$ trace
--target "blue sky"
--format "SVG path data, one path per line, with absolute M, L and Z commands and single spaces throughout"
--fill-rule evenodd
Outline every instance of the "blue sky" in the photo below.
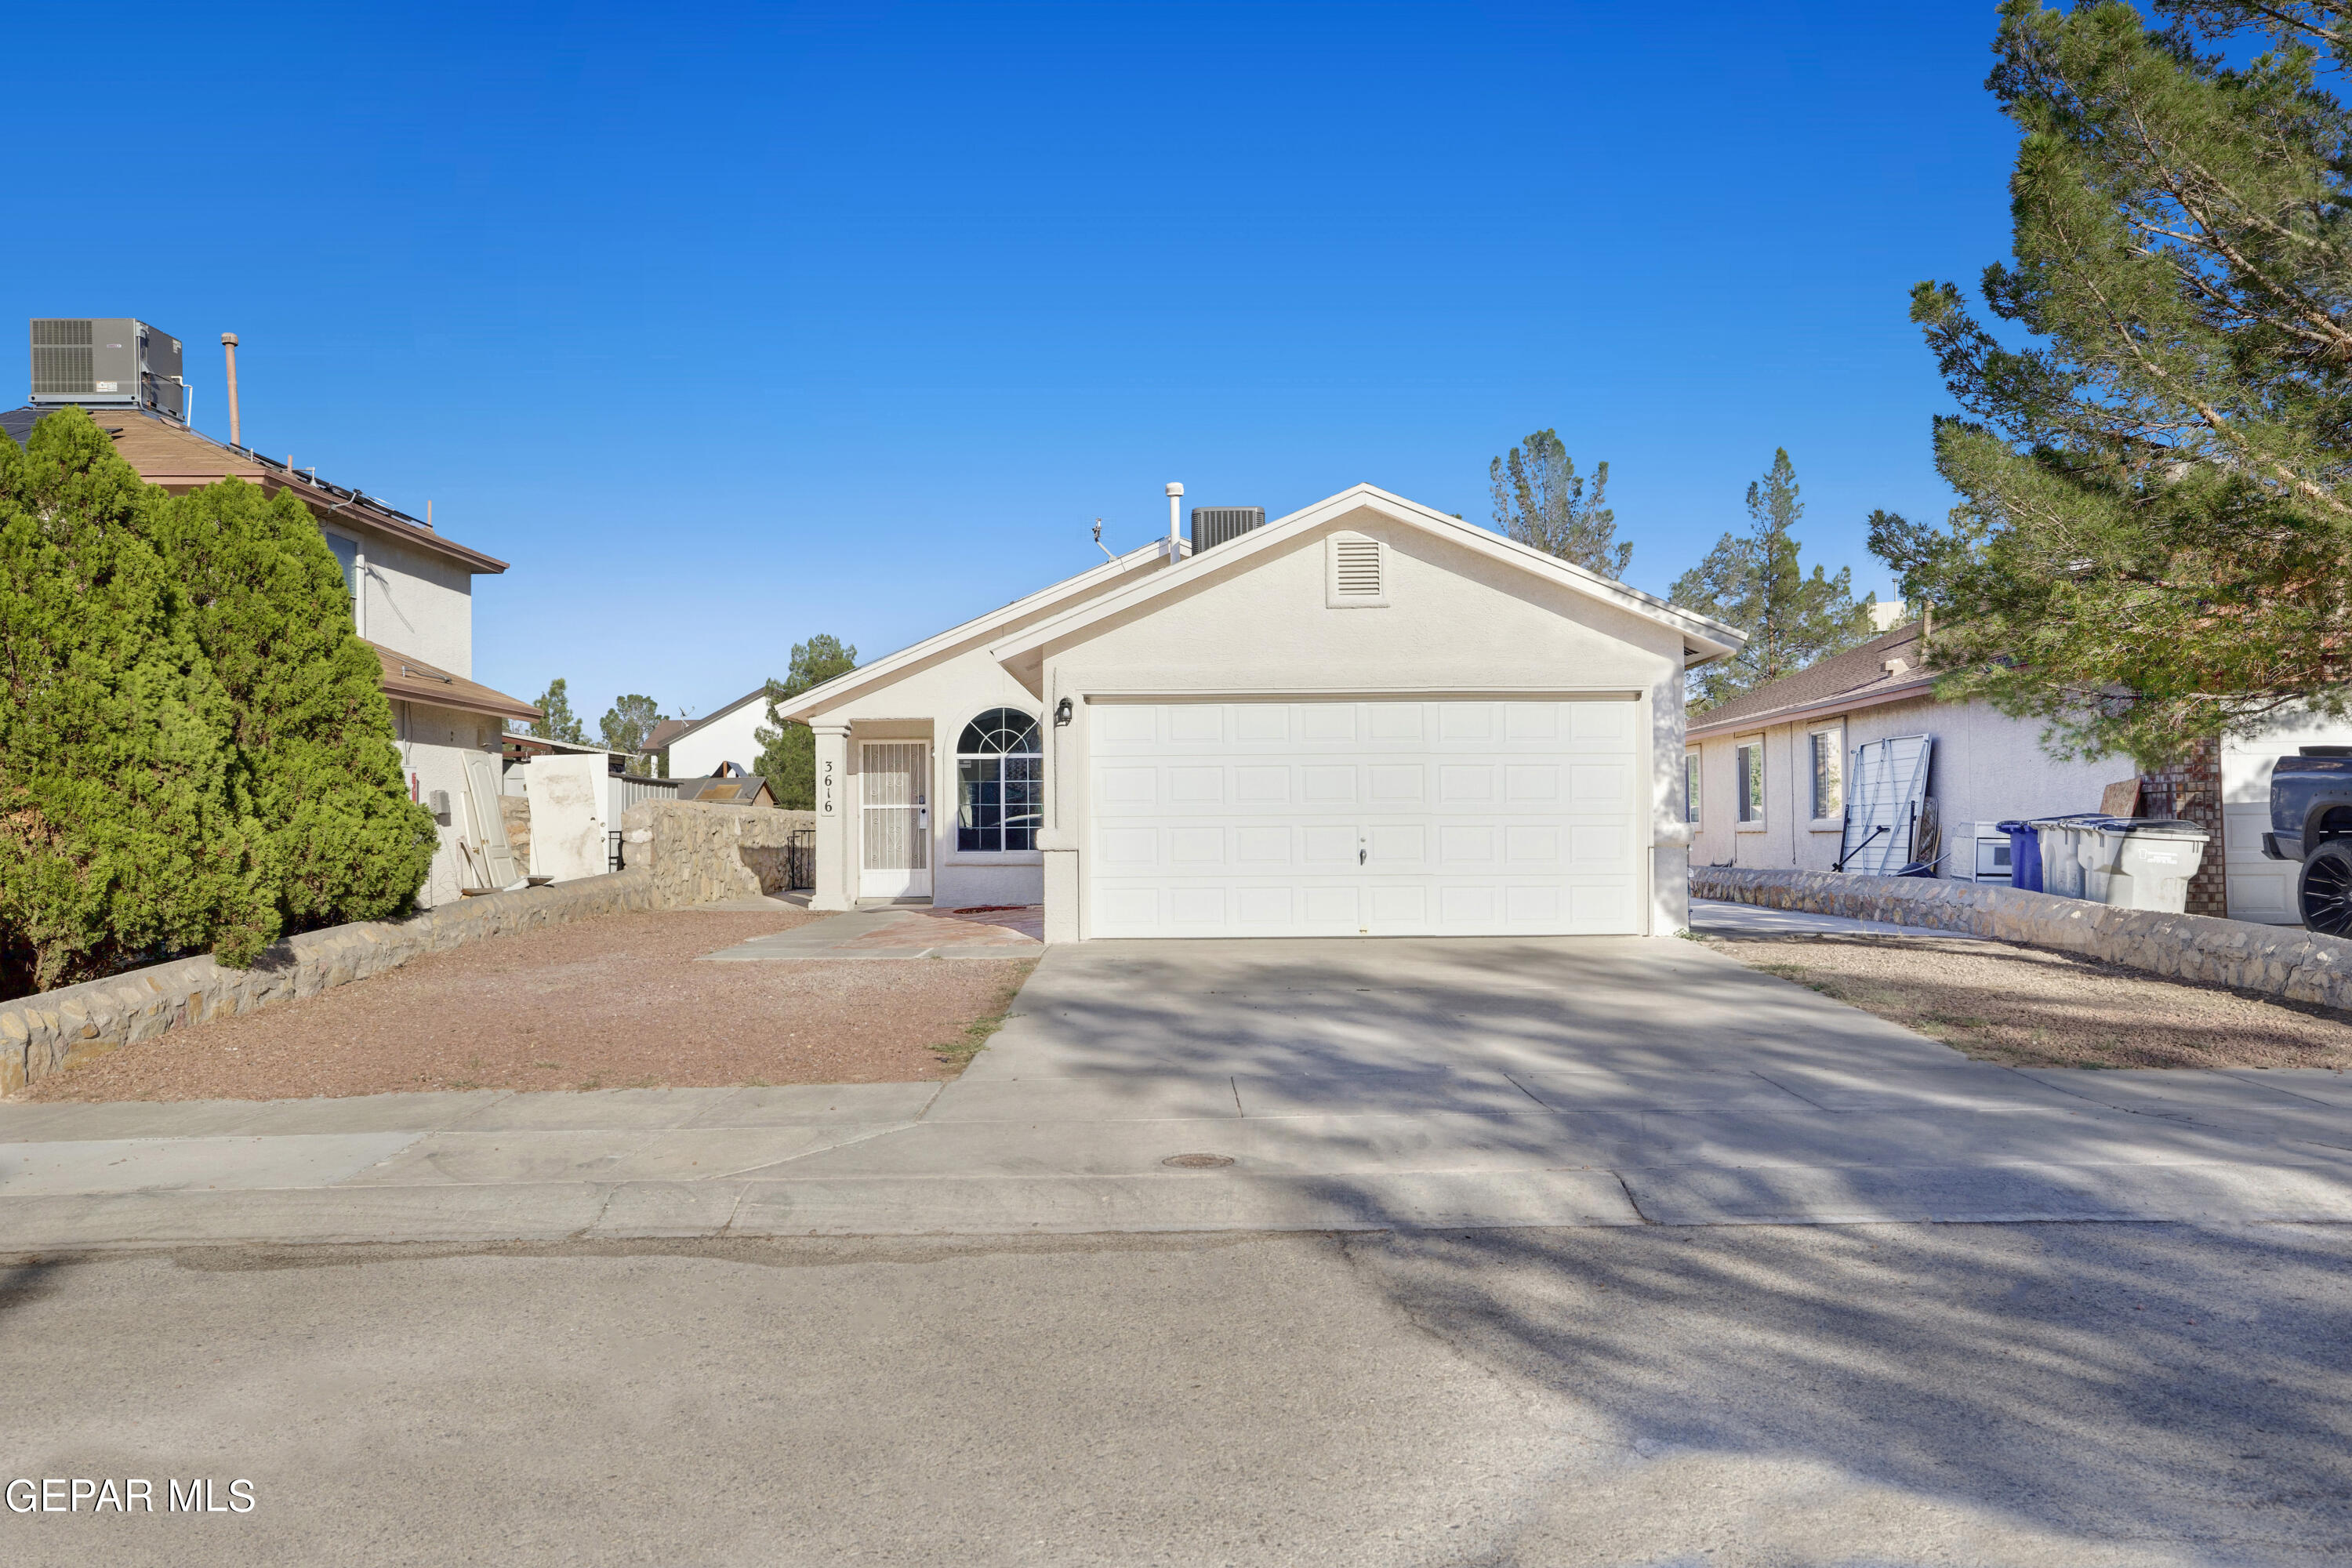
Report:
M 1806 555 L 1887 588 L 1862 538 L 1872 507 L 1935 517 L 1950 502 L 1929 464 L 1928 419 L 1946 401 L 1905 308 L 1916 279 L 1972 279 L 2007 247 L 2005 182 L 2015 140 L 1984 90 L 1992 5 L 1092 5 L 142 7 L 111 10 L 101 47 L 81 7 L 27 7 L 0 68 L 21 141 L 0 285 L 0 395 L 21 398 L 29 315 L 140 315 L 190 342 L 198 426 L 226 437 L 217 334 L 236 331 L 247 442 L 391 500 L 514 566 L 477 584 L 476 678 L 528 698 L 561 673 L 590 723 L 624 689 L 701 713 L 782 670 L 791 642 L 831 630 L 874 657 L 1087 565 L 1093 520 L 1121 547 L 1164 529 L 1163 481 L 1184 481 L 1190 503 L 1292 509 L 1361 479 L 1483 521 L 1488 460 L 1536 427 L 1557 426 L 1581 467 L 1605 458 L 1635 584 L 1660 592 L 1739 518 L 1743 488 L 1785 444 L 1804 486 Z

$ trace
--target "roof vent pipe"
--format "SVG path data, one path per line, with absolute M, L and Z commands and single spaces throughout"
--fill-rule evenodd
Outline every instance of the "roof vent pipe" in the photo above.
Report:
M 1167 541 L 1167 551 L 1170 561 L 1174 563 L 1180 557 L 1180 508 L 1185 487 L 1180 482 L 1170 482 L 1164 487 L 1169 507 L 1169 528 Z
M 226 332 L 220 335 L 226 359 L 226 381 L 232 447 L 241 447 L 241 437 L 236 366 L 236 350 L 239 341 L 236 333 Z

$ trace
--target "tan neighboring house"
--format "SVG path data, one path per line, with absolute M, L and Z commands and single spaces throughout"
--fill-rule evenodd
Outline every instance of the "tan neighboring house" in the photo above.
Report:
M 2160 774 L 2140 775 L 2130 760 L 2116 754 L 2088 762 L 2053 760 L 2040 744 L 2040 721 L 2010 718 L 1983 702 L 1952 703 L 1935 699 L 1916 622 L 1691 718 L 1685 766 L 1684 811 L 1693 826 L 1692 864 L 1832 870 L 1840 855 L 1846 783 L 1856 748 L 1868 742 L 1912 735 L 1934 740 L 1927 793 L 1935 803 L 1947 852 L 1936 873 L 1947 879 L 1979 879 L 1974 833 L 2000 820 L 2099 811 L 2106 784 L 2139 780 L 2143 815 L 2179 816 L 2204 826 L 2215 839 L 2189 891 L 2189 911 L 2272 924 L 2296 924 L 2293 865 L 2262 857 L 2272 763 L 2304 744 L 2352 742 L 2347 728 L 2286 715 L 2262 736 L 2227 742 Z
M 167 416 L 135 407 L 91 407 L 88 411 L 145 481 L 178 494 L 232 477 L 258 485 L 270 495 L 289 490 L 310 510 L 342 567 L 358 633 L 375 651 L 393 710 L 404 773 L 413 798 L 430 803 L 445 794 L 450 807 L 439 828 L 441 841 L 418 902 L 426 907 L 456 900 L 466 881 L 456 841 L 465 826 L 465 758 L 484 752 L 496 759 L 505 721 L 538 719 L 535 707 L 471 679 L 471 586 L 475 576 L 503 574 L 509 563 L 459 543 L 390 504 L 318 479 L 314 472 L 218 442 Z M 35 421 L 53 408 L 29 406 L 0 414 L 0 427 L 22 444 Z
M 2136 776 L 2127 758 L 2075 763 L 2053 761 L 2039 746 L 2039 722 L 2011 719 L 1982 702 L 1948 703 L 1937 700 L 1920 645 L 1921 627 L 1915 622 L 1691 717 L 1685 754 L 1685 814 L 1694 826 L 1692 864 L 1829 870 L 1840 860 L 1847 780 L 1856 747 L 1884 739 L 1927 735 L 1933 741 L 1927 792 L 1941 826 L 1945 851 L 1936 874 L 1969 881 L 1978 879 L 1973 836 L 1976 823 L 2099 810 L 2105 785 Z

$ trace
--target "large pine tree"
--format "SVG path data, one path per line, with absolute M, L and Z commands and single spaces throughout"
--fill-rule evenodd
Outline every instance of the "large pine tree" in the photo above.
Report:
M 276 909 L 234 767 L 233 706 L 202 651 L 175 571 L 148 537 L 163 493 L 146 487 L 85 413 L 68 408 L 37 422 L 25 449 L 0 437 L 0 996 L 48 988 L 104 973 L 147 954 L 214 947 L 228 963 L 250 962 L 277 932 Z
M 1818 563 L 1806 577 L 1793 530 L 1804 510 L 1789 453 L 1781 447 L 1765 476 L 1749 485 L 1746 499 L 1749 527 L 1745 534 L 1726 532 L 1702 563 L 1678 577 L 1670 594 L 1675 603 L 1738 627 L 1749 638 L 1738 654 L 1692 672 L 1688 700 L 1694 710 L 1712 707 L 1757 686 L 1802 669 L 1817 659 L 1867 641 L 1874 632 L 1870 597 L 1854 598 L 1848 567 L 1829 577 Z
M 2125 752 L 2151 765 L 2295 705 L 2340 717 L 2352 682 L 2352 120 L 2338 98 L 2352 7 L 2331 0 L 2154 0 L 2161 29 L 2127 4 L 2089 4 L 2063 12 L 2013 0 L 2001 7 L 1990 88 L 2023 134 L 2011 184 L 2013 259 L 1983 274 L 1984 306 L 2012 330 L 2000 336 L 1979 325 L 1954 285 L 1919 284 L 1912 308 L 1966 416 L 1937 421 L 1936 462 L 1964 501 L 1942 525 L 1875 518 L 1872 544 L 1901 574 L 1906 594 L 1941 607 L 1932 655 L 1953 694 L 1979 693 L 2011 713 L 2045 719 L 2055 751 Z
M 437 840 L 430 813 L 409 798 L 377 657 L 356 635 L 341 571 L 310 512 L 291 495 L 227 479 L 152 508 L 155 541 L 190 603 L 192 629 L 231 706 L 233 744 L 268 880 L 287 931 L 404 913 L 426 874 Z

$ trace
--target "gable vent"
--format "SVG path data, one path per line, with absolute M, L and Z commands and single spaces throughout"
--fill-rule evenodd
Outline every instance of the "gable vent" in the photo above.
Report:
M 1381 544 L 1372 540 L 1343 540 L 1339 542 L 1336 554 L 1337 590 L 1342 597 L 1378 597 L 1381 592 Z
M 1387 604 L 1384 548 L 1380 541 L 1350 533 L 1333 536 L 1329 542 L 1327 604 L 1332 607 L 1383 606 Z

